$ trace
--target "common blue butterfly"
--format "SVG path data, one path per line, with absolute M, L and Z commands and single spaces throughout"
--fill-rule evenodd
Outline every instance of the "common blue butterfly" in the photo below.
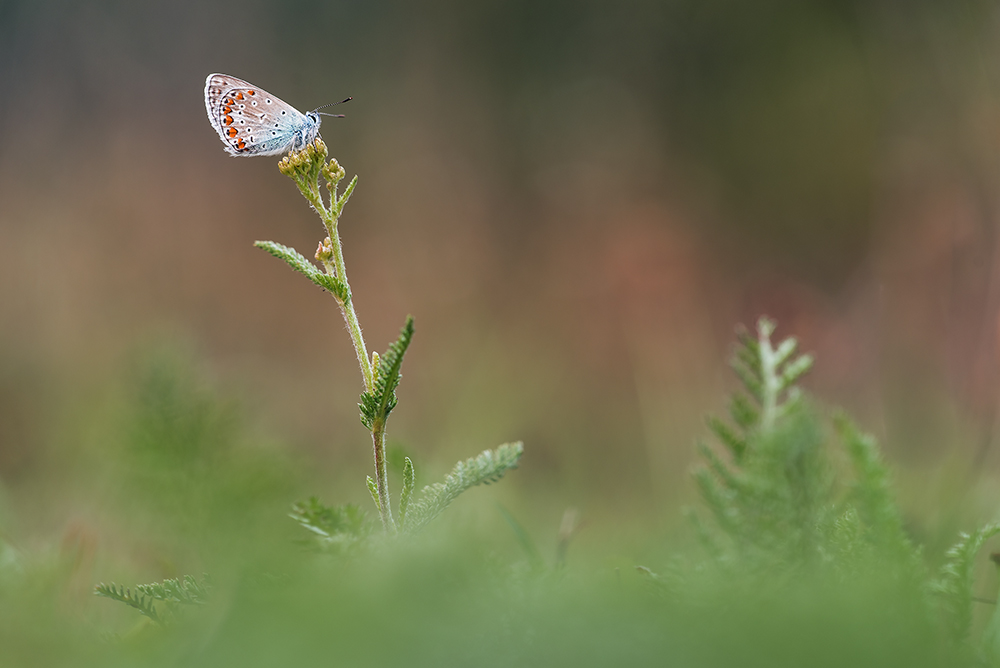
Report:
M 226 74 L 215 73 L 207 76 L 205 88 L 205 103 L 209 120 L 225 145 L 225 151 L 234 156 L 260 156 L 275 155 L 302 149 L 318 137 L 322 114 L 317 109 L 304 114 L 280 99 L 245 81 Z

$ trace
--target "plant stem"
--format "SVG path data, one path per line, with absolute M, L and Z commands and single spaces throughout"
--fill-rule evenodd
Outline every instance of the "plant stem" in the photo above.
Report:
M 331 193 L 331 204 L 329 210 L 324 206 L 321 198 L 317 197 L 320 214 L 329 235 L 333 259 L 333 267 L 326 266 L 328 273 L 333 270 L 335 276 L 347 286 L 347 300 L 337 299 L 351 337 L 362 373 L 366 392 L 373 392 L 375 382 L 372 364 L 367 352 L 359 322 L 354 308 L 338 227 L 340 213 L 357 180 L 351 182 L 343 198 L 338 201 L 336 190 Z M 373 449 L 380 514 L 384 530 L 394 533 L 396 529 L 391 510 L 385 454 L 385 422 L 379 419 L 372 428 Z
M 777 372 L 776 355 L 771 343 L 770 337 L 774 330 L 774 324 L 762 318 L 758 325 L 758 332 L 759 354 L 761 366 L 762 403 L 761 418 L 761 431 L 768 432 L 773 428 L 777 415 L 777 400 L 781 382 Z
M 372 391 L 374 382 L 371 362 L 368 356 L 362 333 L 354 307 L 344 260 L 342 246 L 339 236 L 338 227 L 338 220 L 334 218 L 331 212 L 327 212 L 323 217 L 331 240 L 336 275 L 348 288 L 348 297 L 346 301 L 337 300 L 343 315 L 353 343 L 364 380 L 365 391 Z
M 372 429 L 373 446 L 376 470 L 376 481 L 383 528 L 388 532 L 395 533 L 396 527 L 391 510 L 385 454 L 385 424 L 383 420 L 376 420 Z

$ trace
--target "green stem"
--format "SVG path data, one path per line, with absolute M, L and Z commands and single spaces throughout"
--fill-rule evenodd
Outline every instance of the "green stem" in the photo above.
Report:
M 361 329 L 353 304 L 352 294 L 347 276 L 341 241 L 340 240 L 336 218 L 323 216 L 331 241 L 336 276 L 348 287 L 348 296 L 345 301 L 337 300 L 342 312 L 353 343 L 364 380 L 365 390 L 370 392 L 373 388 L 373 372 L 366 348 Z
M 762 404 L 761 417 L 761 431 L 768 432 L 773 428 L 777 415 L 777 401 L 781 380 L 778 375 L 776 354 L 769 339 L 774 330 L 773 323 L 762 319 L 758 324 L 759 355 L 761 363 Z
M 338 279 L 346 289 L 346 297 L 334 295 L 345 320 L 358 360 L 363 377 L 365 392 L 369 393 L 375 390 L 375 370 L 367 352 L 359 322 L 354 307 L 338 227 L 339 217 L 357 182 L 357 176 L 350 182 L 343 195 L 338 197 L 337 185 L 343 176 L 343 170 L 337 165 L 339 175 L 322 170 L 331 168 L 329 163 L 325 168 L 313 161 L 308 171 L 295 171 L 302 164 L 300 158 L 290 156 L 290 162 L 284 164 L 284 173 L 292 175 L 301 192 L 321 217 L 329 237 L 329 244 L 326 250 L 321 248 L 321 261 L 327 274 Z M 380 513 L 384 529 L 388 532 L 396 532 L 396 527 L 391 512 L 385 452 L 385 425 L 384 416 L 371 426 L 376 473 L 376 485 Z M 322 172 L 327 180 L 330 191 L 330 206 L 326 207 L 317 181 Z M 308 152 L 307 157 L 325 159 L 326 149 L 317 141 L 316 148 L 321 154 Z
M 345 301 L 337 300 L 342 312 L 355 349 L 364 380 L 365 391 L 370 392 L 374 391 L 374 370 L 367 352 L 359 322 L 354 309 L 338 227 L 339 216 L 356 183 L 355 179 L 349 186 L 343 198 L 338 199 L 336 189 L 332 188 L 330 209 L 323 206 L 320 197 L 321 216 L 330 238 L 335 274 L 347 287 L 348 296 Z M 384 530 L 394 533 L 396 529 L 391 510 L 385 454 L 385 423 L 380 420 L 373 425 L 372 434 L 377 487 L 380 514 Z
M 376 483 L 379 500 L 380 511 L 383 527 L 388 532 L 395 533 L 396 527 L 391 510 L 385 454 L 385 421 L 380 419 L 373 424 L 372 432 L 373 446 L 376 470 Z

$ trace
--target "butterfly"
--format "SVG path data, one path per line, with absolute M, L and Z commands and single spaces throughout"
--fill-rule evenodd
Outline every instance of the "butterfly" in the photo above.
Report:
M 226 74 L 215 73 L 207 76 L 205 88 L 205 103 L 209 120 L 225 145 L 225 150 L 232 156 L 260 156 L 275 155 L 302 149 L 318 137 L 322 115 L 343 117 L 339 115 L 320 113 L 318 109 L 304 114 L 280 99 L 245 81 Z

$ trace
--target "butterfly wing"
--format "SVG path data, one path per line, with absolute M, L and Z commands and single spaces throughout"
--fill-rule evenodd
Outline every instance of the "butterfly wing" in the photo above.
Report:
M 235 156 L 277 155 L 288 151 L 301 141 L 300 136 L 310 135 L 309 141 L 318 133 L 318 126 L 303 114 L 287 103 L 248 82 L 229 75 L 215 73 L 206 78 L 205 98 L 206 108 L 210 122 L 221 138 L 228 153 Z

